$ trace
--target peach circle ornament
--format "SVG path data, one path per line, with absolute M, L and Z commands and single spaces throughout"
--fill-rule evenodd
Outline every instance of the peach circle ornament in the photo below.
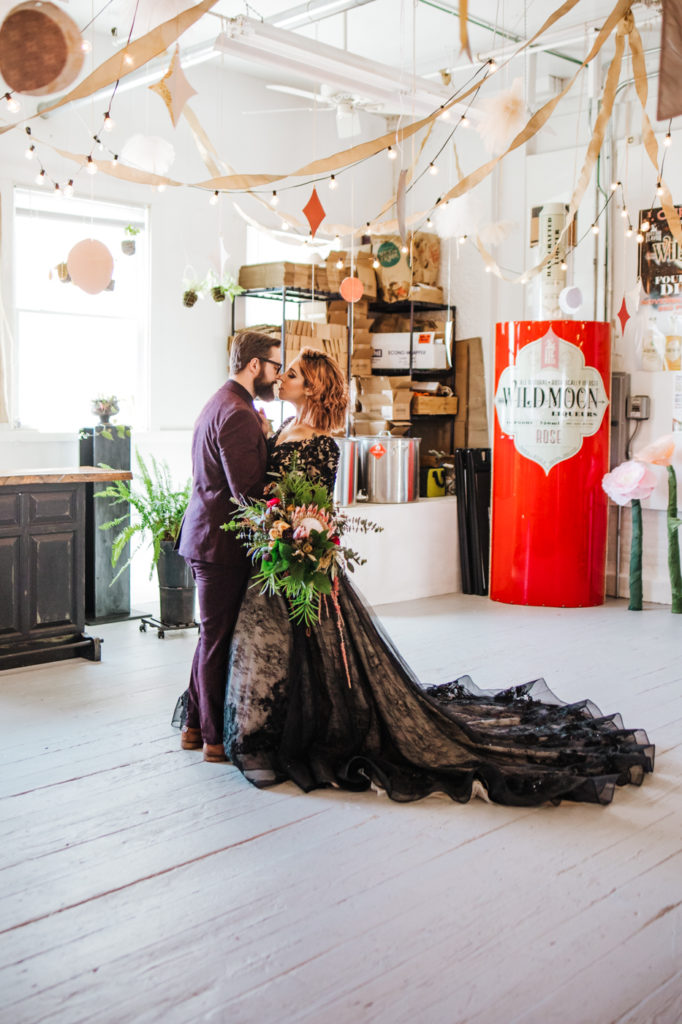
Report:
M 364 287 L 361 281 L 355 277 L 346 277 L 341 283 L 339 291 L 343 299 L 349 303 L 353 303 L 361 299 L 364 293 Z
M 30 95 L 44 95 L 58 91 L 70 85 L 80 73 L 84 59 L 81 33 L 75 22 L 61 9 L 54 4 L 40 0 L 28 0 L 11 9 L 0 26 L 0 73 L 11 90 Z
M 76 244 L 69 253 L 67 259 L 67 266 L 72 282 L 88 294 L 96 294 L 106 289 L 112 279 L 114 262 L 112 254 L 102 242 L 92 239 L 86 239 Z

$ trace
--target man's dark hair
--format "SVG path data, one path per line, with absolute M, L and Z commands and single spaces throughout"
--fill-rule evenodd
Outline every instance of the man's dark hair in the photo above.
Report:
M 272 348 L 280 345 L 277 337 L 254 331 L 245 331 L 236 335 L 232 342 L 230 353 L 230 373 L 234 375 L 242 371 L 253 358 L 268 359 Z

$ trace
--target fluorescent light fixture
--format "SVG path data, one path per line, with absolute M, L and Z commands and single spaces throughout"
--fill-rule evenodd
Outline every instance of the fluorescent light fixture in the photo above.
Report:
M 375 0 L 307 0 L 307 2 L 298 5 L 280 13 L 272 15 L 265 19 L 270 24 L 283 28 L 292 29 L 304 26 L 367 4 Z
M 358 94 L 383 104 L 389 109 L 400 109 L 417 114 L 429 114 L 451 98 L 451 92 L 443 86 L 420 77 L 405 76 L 396 68 L 365 59 L 349 52 L 246 17 L 241 16 L 233 19 L 227 19 L 227 28 L 216 39 L 214 48 L 231 56 L 250 62 L 255 61 L 308 78 L 317 83 L 325 82 L 353 96 Z

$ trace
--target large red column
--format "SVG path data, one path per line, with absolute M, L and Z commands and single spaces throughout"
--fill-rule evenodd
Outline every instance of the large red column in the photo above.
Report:
M 576 607 L 602 604 L 604 599 L 607 520 L 607 498 L 600 484 L 609 467 L 610 329 L 608 323 L 553 320 L 498 323 L 496 333 L 495 395 L 490 596 L 494 600 L 515 604 Z

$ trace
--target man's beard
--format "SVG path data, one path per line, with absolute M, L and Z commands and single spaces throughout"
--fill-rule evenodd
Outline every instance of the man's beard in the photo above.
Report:
M 275 382 L 266 382 L 265 371 L 261 370 L 257 377 L 254 378 L 254 388 L 255 396 L 265 402 L 270 402 L 275 400 L 275 391 L 274 393 Z

